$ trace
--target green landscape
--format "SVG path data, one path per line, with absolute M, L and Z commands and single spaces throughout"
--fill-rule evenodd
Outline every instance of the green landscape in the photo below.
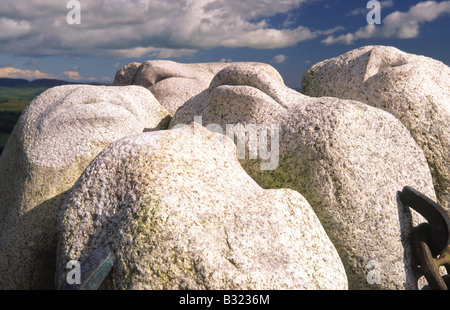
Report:
M 34 98 L 47 89 L 47 87 L 8 87 L 0 86 L 0 150 L 5 146 L 10 135 L 22 112 L 26 107 Z
M 73 84 L 73 83 L 65 81 L 53 79 L 41 79 L 30 81 L 22 79 L 4 78 L 0 78 L 0 155 L 21 114 L 31 101 L 43 92 L 49 88 L 62 85 Z M 92 85 L 106 85 L 99 83 L 92 83 Z

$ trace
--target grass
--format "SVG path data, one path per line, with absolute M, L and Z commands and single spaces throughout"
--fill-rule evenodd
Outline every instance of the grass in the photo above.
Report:
M 19 112 L 23 111 L 28 104 L 36 97 L 48 88 L 42 87 L 26 87 L 22 88 L 6 87 L 0 87 L 0 112 L 11 111 Z
M 0 103 L 2 103 L 10 101 L 30 101 L 32 100 L 48 88 L 44 87 L 25 87 L 21 88 L 11 87 L 0 87 Z
M 10 135 L 11 134 L 1 133 L 0 131 L 0 147 L 1 147 L 5 146 Z
M 22 88 L 6 87 L 0 87 L 0 147 L 4 147 L 14 127 L 22 112 L 34 98 L 47 89 L 46 87 L 26 87 Z
M 29 100 L 16 100 L 12 101 L 0 102 L 0 112 L 21 112 L 27 107 L 30 102 Z
M 20 111 L 6 111 L 0 113 L 0 133 L 4 133 L 8 134 L 11 133 L 20 116 L 22 112 Z
M 0 87 L 0 112 L 8 112 L 10 111 L 19 112 L 23 111 L 28 104 L 36 97 L 47 89 L 44 87 L 17 88 L 9 87 Z
M 0 112 L 0 147 L 4 147 L 10 135 L 22 112 L 20 111 L 3 111 L 5 112 Z

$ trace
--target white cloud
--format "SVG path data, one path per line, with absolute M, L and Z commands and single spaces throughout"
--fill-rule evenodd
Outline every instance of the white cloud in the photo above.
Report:
M 371 10 L 366 7 L 366 6 L 362 6 L 360 7 L 355 9 L 351 11 L 347 14 L 347 16 L 351 16 L 364 15 L 366 14 Z M 394 1 L 390 0 L 386 0 L 388 1 L 382 1 L 380 2 L 380 6 L 382 10 L 388 8 L 393 7 L 394 5 Z M 367 4 L 363 2 L 360 4 L 364 5 Z
M 0 31 L 0 41 L 10 39 L 15 39 L 19 38 L 23 35 L 28 34 L 31 30 L 31 26 L 29 22 L 25 21 L 16 21 L 11 19 L 5 18 L 0 18 L 0 29 L 2 29 L 2 31 Z
M 38 79 L 53 79 L 56 77 L 53 75 L 41 72 L 38 70 L 24 70 L 12 67 L 2 67 L 4 68 L 0 68 L 0 77 L 5 78 L 18 78 L 31 80 Z
M 333 44 L 338 43 L 351 44 L 360 39 L 377 38 L 390 38 L 409 39 L 418 37 L 421 29 L 424 23 L 433 21 L 443 15 L 450 13 L 450 1 L 443 1 L 439 3 L 435 1 L 428 1 L 424 2 L 421 2 L 410 8 L 408 12 L 402 12 L 396 11 L 390 14 L 383 19 L 381 26 L 372 25 L 368 25 L 359 29 L 357 32 L 344 34 L 336 37 L 332 35 L 321 41 L 326 44 Z
M 367 9 L 365 8 L 357 8 L 353 10 L 348 13 L 347 16 L 353 16 L 362 15 L 367 13 Z
M 102 81 L 111 81 L 111 78 L 109 77 L 96 78 L 92 77 L 85 77 L 81 75 L 78 71 L 64 71 L 62 76 L 61 77 L 62 79 L 72 81 L 78 82 L 83 81 L 81 82 L 97 81 L 101 80 Z
M 228 47 L 275 48 L 291 47 L 302 41 L 325 35 L 331 29 L 314 30 L 301 26 L 293 27 L 289 20 L 281 29 L 268 26 L 267 18 L 280 13 L 287 13 L 303 4 L 315 0 L 285 0 L 281 1 L 263 0 L 131 0 L 109 0 L 81 1 L 81 25 L 68 25 L 66 19 L 68 11 L 65 0 L 58 4 L 53 0 L 29 0 L 25 1 L 0 1 L 0 30 L 0 42 L 3 53 L 27 56 L 52 55 L 119 57 L 143 57 L 149 55 L 160 58 L 168 58 L 186 55 L 192 55 L 202 48 Z
M 107 82 L 111 81 L 110 77 L 97 78 L 89 77 L 84 77 L 78 72 L 73 69 L 73 71 L 65 71 L 60 75 L 55 75 L 42 72 L 38 70 L 25 70 L 17 68 L 11 67 L 0 67 L 0 78 L 17 78 L 30 80 L 41 79 L 60 79 L 72 81 L 99 81 L 99 80 Z
M 74 71 L 66 71 L 62 73 L 64 74 L 63 75 L 69 79 L 69 80 L 78 81 L 85 79 L 78 73 L 80 72 Z
M 386 8 L 393 7 L 394 5 L 394 1 L 390 0 L 386 0 L 388 1 L 382 1 L 380 2 L 382 10 L 384 8 Z
M 285 55 L 281 54 L 276 56 L 272 59 L 272 62 L 279 64 L 283 63 L 289 58 Z

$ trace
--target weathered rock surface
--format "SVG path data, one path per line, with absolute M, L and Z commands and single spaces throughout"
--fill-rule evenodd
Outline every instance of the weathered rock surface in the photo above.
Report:
M 393 47 L 379 46 L 366 46 L 349 52 L 332 59 L 326 60 L 313 66 L 304 74 L 302 82 L 302 93 L 311 96 L 329 96 L 360 101 L 385 110 L 393 114 L 407 127 L 418 144 L 424 152 L 431 170 L 438 201 L 450 214 L 450 67 L 439 61 L 426 57 L 405 53 Z
M 423 153 L 405 127 L 392 114 L 359 102 L 326 97 L 313 98 L 303 95 L 273 80 L 261 70 L 250 66 L 231 66 L 218 73 L 207 90 L 190 100 L 180 108 L 172 119 L 170 129 L 189 123 L 195 118 L 205 126 L 233 137 L 226 129 L 241 123 L 248 135 L 253 125 L 257 127 L 264 125 L 271 129 L 269 141 L 271 150 L 279 159 L 261 153 L 264 140 L 259 140 L 263 135 L 248 137 L 243 153 L 248 155 L 240 161 L 244 169 L 262 188 L 291 188 L 303 195 L 314 209 L 343 261 L 348 276 L 350 289 L 416 289 L 417 276 L 412 268 L 412 255 L 409 237 L 412 227 L 422 221 L 421 216 L 401 204 L 396 193 L 407 185 L 413 187 L 430 197 L 435 198 L 431 174 Z M 262 164 L 269 161 L 272 169 L 263 169 Z M 367 280 L 375 272 L 375 283 Z
M 108 248 L 115 254 L 116 263 L 102 287 L 112 289 L 347 289 L 347 280 L 341 260 L 308 202 L 297 192 L 288 189 L 266 190 L 257 185 L 243 170 L 236 158 L 235 146 L 230 139 L 216 135 L 197 124 L 192 124 L 183 128 L 141 134 L 122 139 L 108 146 L 88 166 L 63 203 L 58 221 L 59 231 L 57 279 L 60 286 L 66 279 L 66 263 L 71 260 L 82 260 L 96 248 Z
M 162 105 L 168 110 L 171 115 L 174 115 L 177 109 L 189 99 L 206 89 L 209 85 L 215 74 L 233 63 L 216 62 L 218 63 L 196 63 L 186 64 L 162 60 L 155 60 L 151 61 L 147 61 L 141 64 L 135 62 L 126 65 L 118 69 L 115 76 L 114 85 L 120 86 L 127 85 L 139 85 L 148 88 L 155 96 Z M 281 76 L 272 66 L 264 63 L 251 62 L 245 63 L 260 68 L 280 82 L 284 82 Z
M 167 112 L 147 89 L 137 86 L 118 87 L 71 85 L 52 88 L 43 93 L 31 102 L 20 118 L 0 158 L 0 187 L 2 193 L 0 199 L 0 289 L 43 289 L 54 288 L 54 280 L 56 249 L 56 221 L 59 208 L 66 194 L 92 159 L 109 143 L 126 136 L 141 133 L 145 130 L 167 128 Z

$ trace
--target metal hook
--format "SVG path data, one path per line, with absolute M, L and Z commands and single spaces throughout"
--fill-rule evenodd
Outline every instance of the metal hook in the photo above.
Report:
M 411 207 L 423 216 L 429 223 L 423 223 L 413 229 L 412 234 L 412 239 L 415 250 L 418 263 L 429 284 L 432 289 L 447 290 L 449 281 L 448 275 L 442 278 L 438 269 L 443 265 L 450 273 L 450 219 L 446 211 L 440 206 L 428 197 L 410 187 L 405 187 L 400 194 L 400 199 L 402 203 Z
M 428 197 L 409 186 L 405 186 L 400 194 L 400 199 L 404 205 L 409 206 L 423 216 L 427 220 L 430 225 L 431 248 L 433 256 L 435 256 L 445 250 L 450 243 L 450 219 L 448 214 L 443 208 Z

